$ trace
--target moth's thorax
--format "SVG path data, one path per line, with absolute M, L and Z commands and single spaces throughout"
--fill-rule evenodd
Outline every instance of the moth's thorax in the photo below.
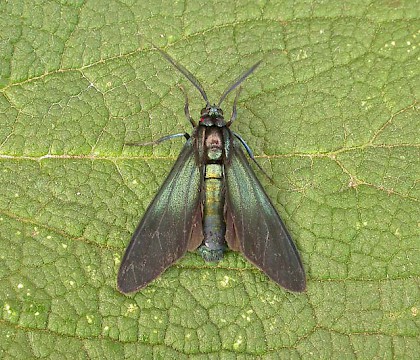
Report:
M 216 161 L 222 161 L 224 144 L 222 132 L 219 127 L 206 127 L 205 144 L 204 148 L 206 155 L 207 161 L 213 162 Z
M 207 106 L 201 110 L 200 125 L 207 126 L 214 126 L 221 127 L 226 126 L 226 122 L 225 122 L 222 109 L 215 105 L 209 105 Z

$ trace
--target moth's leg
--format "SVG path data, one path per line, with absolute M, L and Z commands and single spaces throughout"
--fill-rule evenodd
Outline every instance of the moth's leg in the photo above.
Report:
M 184 112 L 186 117 L 195 129 L 196 125 L 197 126 L 195 122 L 191 116 L 190 114 L 189 107 L 189 101 L 187 93 L 184 88 L 180 85 L 179 86 L 181 90 L 184 94 L 185 98 Z
M 236 120 L 237 114 L 237 102 L 242 89 L 240 86 L 238 90 L 236 93 L 236 95 L 234 99 L 233 107 L 231 116 L 230 120 L 226 123 L 227 128 L 228 127 Z
M 252 150 L 250 148 L 243 138 L 238 134 L 234 132 L 233 131 L 234 136 L 240 141 L 246 150 L 248 154 L 251 159 L 263 173 L 270 181 L 272 183 L 274 183 L 273 179 L 269 176 L 256 160 L 254 157 Z
M 150 142 L 140 143 L 125 143 L 125 145 L 132 146 L 142 146 L 155 145 L 165 141 L 180 137 L 184 137 L 188 140 L 190 137 L 191 136 L 187 133 L 178 133 L 176 134 L 168 135 L 156 140 Z

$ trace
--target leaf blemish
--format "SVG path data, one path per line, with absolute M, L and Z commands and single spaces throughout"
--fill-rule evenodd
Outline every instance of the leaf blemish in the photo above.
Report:
M 229 284 L 230 280 L 234 280 L 229 277 L 230 276 L 225 275 L 223 279 L 223 280 L 220 281 L 220 285 L 223 287 L 227 287 Z
M 242 343 L 243 342 L 242 337 L 243 336 L 239 336 L 233 345 L 234 350 L 235 349 L 238 349 Z
M 135 312 L 138 308 L 139 307 L 135 304 L 129 304 L 127 309 L 127 313 L 131 313 Z

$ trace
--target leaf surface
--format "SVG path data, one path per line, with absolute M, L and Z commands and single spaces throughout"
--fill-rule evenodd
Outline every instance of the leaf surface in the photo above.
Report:
M 172 1 L 107 2 L 4 1 L 0 6 L 0 273 L 0 301 L 3 310 L 0 322 L 0 358 L 52 358 L 69 359 L 174 358 L 178 359 L 231 358 L 291 359 L 310 358 L 348 358 L 415 359 L 420 351 L 420 240 L 419 211 L 420 135 L 418 103 L 420 85 L 419 56 L 420 18 L 418 1 L 285 1 L 271 2 Z M 127 147 L 123 143 L 152 141 L 166 135 L 192 130 L 183 114 L 184 98 L 177 85 L 183 84 L 190 97 L 191 112 L 196 119 L 203 104 L 196 90 L 154 50 L 149 42 L 161 47 L 198 77 L 212 101 L 216 101 L 229 82 L 260 58 L 265 63 L 245 82 L 238 106 L 238 118 L 232 126 L 249 144 L 260 163 L 275 180 L 273 185 L 259 176 L 300 250 L 308 279 L 308 291 L 303 294 L 286 293 L 235 252 L 216 265 L 206 263 L 196 254 L 189 254 L 141 292 L 126 297 L 116 290 L 116 274 L 125 248 L 137 224 L 180 151 L 183 141 L 170 141 L 154 147 Z M 229 115 L 232 96 L 223 105 Z

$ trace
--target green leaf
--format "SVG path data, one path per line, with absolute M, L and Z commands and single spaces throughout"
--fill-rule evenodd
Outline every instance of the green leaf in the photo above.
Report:
M 420 136 L 418 102 L 420 85 L 419 56 L 420 20 L 419 1 L 305 1 L 301 0 L 230 2 L 214 1 L 166 2 L 54 2 L 4 1 L 0 6 L 0 303 L 3 309 L 0 325 L 0 357 L 5 359 L 54 358 L 83 359 L 162 358 L 166 359 L 305 358 L 415 359 L 420 351 L 420 240 L 419 210 Z M 150 41 L 161 47 L 199 78 L 211 99 L 216 101 L 228 83 L 257 60 L 264 59 L 264 65 L 244 84 L 233 129 L 244 137 L 267 172 L 275 178 L 275 185 L 260 177 L 299 247 L 308 278 L 308 291 L 303 294 L 286 293 L 237 253 L 229 253 L 220 264 L 207 264 L 194 252 L 188 255 L 142 291 L 126 297 L 116 290 L 116 272 L 133 230 L 170 169 L 183 143 L 175 140 L 153 147 L 126 147 L 123 143 L 150 141 L 169 134 L 192 130 L 183 113 L 184 98 L 177 85 L 182 83 L 190 96 L 191 112 L 196 119 L 203 102 L 196 90 L 151 47 Z M 232 96 L 223 104 L 228 114 L 232 103 Z

